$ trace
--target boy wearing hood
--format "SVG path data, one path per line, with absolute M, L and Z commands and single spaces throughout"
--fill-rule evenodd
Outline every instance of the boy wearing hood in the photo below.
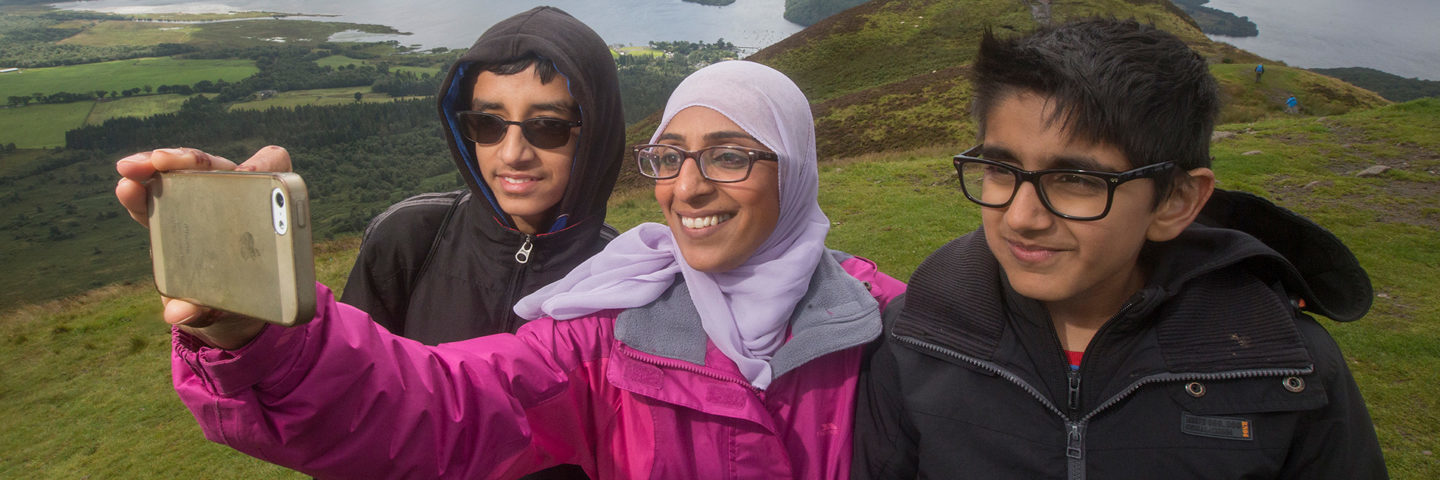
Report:
M 457 192 L 418 195 L 398 203 L 375 218 L 368 227 L 341 301 L 363 309 L 394 333 L 432 345 L 503 332 L 514 332 L 523 321 L 510 310 L 517 300 L 562 277 L 576 265 L 600 250 L 616 232 L 603 222 L 607 203 L 623 158 L 624 128 L 615 63 L 605 42 L 587 26 L 557 8 L 537 7 L 504 20 L 487 30 L 450 69 L 439 92 L 438 109 L 456 165 L 468 188 Z
M 982 207 L 982 227 L 935 251 L 911 276 L 908 292 L 887 310 L 887 334 L 862 375 L 856 421 L 854 473 L 856 478 L 1384 478 L 1387 472 L 1367 409 L 1335 341 L 1302 308 L 1343 322 L 1361 317 L 1370 306 L 1370 281 L 1347 248 L 1322 227 L 1257 197 L 1214 189 L 1208 146 L 1220 100 L 1205 60 L 1172 35 L 1131 21 L 1090 20 L 1043 28 L 1019 38 L 1000 40 L 986 32 L 973 68 L 975 114 L 981 145 L 953 158 L 965 195 Z

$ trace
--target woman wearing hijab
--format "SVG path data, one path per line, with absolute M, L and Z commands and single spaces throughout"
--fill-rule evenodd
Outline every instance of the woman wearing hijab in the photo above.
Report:
M 522 300 L 514 310 L 530 321 L 517 332 L 430 347 L 388 334 L 355 308 L 336 303 L 326 287 L 316 286 L 319 306 L 314 322 L 288 329 L 239 318 L 176 324 L 173 361 L 175 388 L 210 438 L 256 457 L 322 477 L 421 477 L 514 478 L 557 463 L 580 464 L 593 478 L 848 478 L 856 382 L 864 346 L 881 333 L 880 312 L 905 287 L 866 260 L 824 248 L 829 222 L 817 204 L 818 179 L 813 128 L 808 103 L 798 88 L 780 72 L 751 62 L 733 61 L 708 66 L 686 79 L 671 97 L 656 136 L 631 150 L 643 174 L 656 179 L 655 193 L 667 224 L 644 224 L 620 236 L 563 279 Z

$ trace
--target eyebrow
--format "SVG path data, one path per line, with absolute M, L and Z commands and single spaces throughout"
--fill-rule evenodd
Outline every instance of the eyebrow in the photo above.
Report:
M 1091 156 L 1081 155 L 1061 155 L 1046 159 L 1047 165 L 1041 169 L 1074 169 L 1101 172 L 1116 173 L 1101 164 L 1098 160 Z M 1003 147 L 994 147 L 986 145 L 981 148 L 981 157 L 994 161 L 1010 163 L 1020 163 L 1016 156 L 1009 150 Z
M 532 104 L 529 106 L 531 110 L 561 114 L 578 114 L 578 107 L 572 103 L 566 102 L 547 102 Z M 504 105 L 500 103 L 481 99 L 472 99 L 471 109 L 477 111 L 499 110 L 504 108 Z
M 764 145 L 752 136 L 742 131 L 717 131 L 705 134 L 704 139 L 708 142 L 716 142 L 737 139 L 748 140 L 757 144 Z M 676 133 L 666 132 L 656 139 L 662 140 L 685 141 L 684 137 Z

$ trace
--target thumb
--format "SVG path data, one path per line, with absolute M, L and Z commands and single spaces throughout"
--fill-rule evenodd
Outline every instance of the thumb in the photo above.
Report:
M 239 171 L 260 172 L 287 172 L 292 171 L 291 159 L 287 150 L 281 146 L 270 145 L 259 150 L 251 157 L 235 169 Z

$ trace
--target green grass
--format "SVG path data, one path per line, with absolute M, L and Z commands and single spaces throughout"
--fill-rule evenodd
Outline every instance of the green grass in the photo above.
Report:
M 354 94 L 358 92 L 362 93 L 362 102 L 388 102 L 395 99 L 385 94 L 370 92 L 370 87 L 347 87 L 327 89 L 301 90 L 281 92 L 270 98 L 232 104 L 229 110 L 262 110 L 270 108 L 291 108 L 304 105 L 331 105 L 355 103 Z
M 642 56 L 653 57 L 663 55 L 664 52 L 647 46 L 625 46 L 618 49 L 612 48 L 611 52 L 613 57 L 617 58 L 622 55 L 633 56 Z
M 188 96 L 173 94 L 164 95 L 145 95 L 97 102 L 85 122 L 86 125 L 96 125 L 113 118 L 128 117 L 137 117 L 141 118 L 161 114 L 178 112 Z
M 83 31 L 60 42 L 62 44 L 97 46 L 126 45 L 157 45 L 163 43 L 181 44 L 190 42 L 195 34 L 202 30 L 202 25 L 192 24 L 116 21 L 93 22 L 89 21 L 65 22 L 58 26 L 89 27 Z
M 40 149 L 23 149 L 13 152 L 9 152 L 4 154 L 0 154 L 0 177 L 19 176 L 30 170 L 33 166 L 35 161 L 44 156 L 46 152 Z
M 160 305 L 148 279 L 129 285 L 114 285 L 75 298 L 27 307 L 0 317 L 0 361 L 7 367 L 0 371 L 0 400 L 8 407 L 0 412 L 7 434 L 0 437 L 0 478 L 306 478 L 293 472 L 253 459 L 221 446 L 205 441 L 193 418 L 176 399 L 169 380 L 169 331 L 159 319 Z M 358 242 L 354 237 L 325 244 L 317 250 L 317 277 L 330 284 L 340 284 L 349 268 Z M 130 253 L 144 258 L 143 248 Z M 142 230 L 132 223 L 128 229 Z
M 234 83 L 258 72 L 252 60 L 175 59 L 168 58 L 145 58 L 58 67 L 27 69 L 18 74 L 0 75 L 0 98 L 31 95 L 35 93 L 48 94 L 63 91 L 75 93 L 92 93 L 97 90 L 118 91 L 146 86 L 157 87 L 161 85 L 192 85 L 200 81 L 223 79 Z
M 342 55 L 332 55 L 315 61 L 318 66 L 329 66 L 333 68 L 337 68 L 349 65 L 376 65 L 384 61 L 355 59 Z M 408 66 L 402 65 L 391 65 L 387 67 L 391 71 L 406 71 L 417 75 L 428 74 L 432 76 L 436 76 L 442 74 L 438 66 L 433 68 Z
M 96 103 L 92 101 L 61 104 L 37 104 L 15 108 L 0 108 L 0 145 L 14 143 L 20 148 L 48 148 L 63 147 L 65 142 L 65 132 L 82 125 Z

